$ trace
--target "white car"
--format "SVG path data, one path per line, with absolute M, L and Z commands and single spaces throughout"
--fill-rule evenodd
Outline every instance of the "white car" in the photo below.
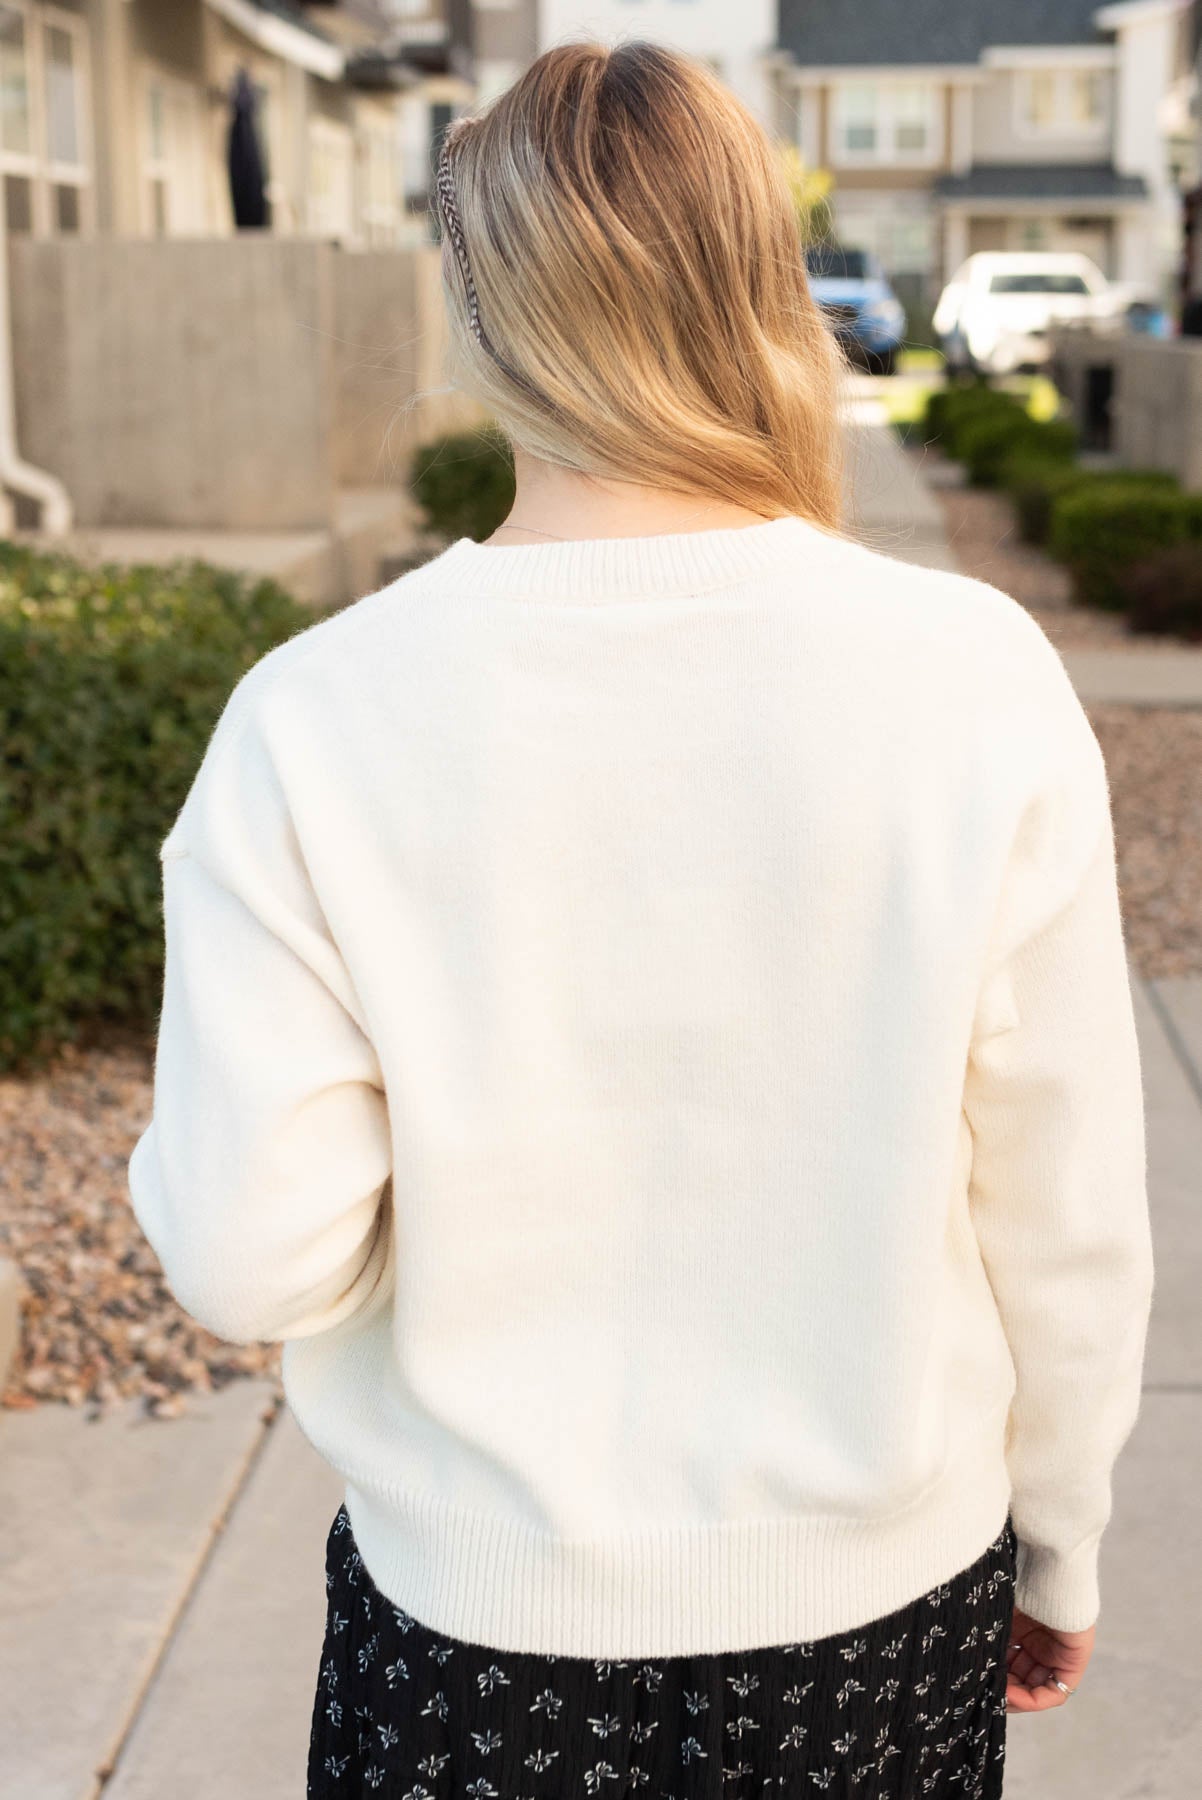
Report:
M 1133 295 L 1128 285 L 1110 282 L 1094 262 L 1081 253 L 981 252 L 969 256 L 943 290 L 933 317 L 933 327 L 949 366 L 998 376 L 1042 365 L 1049 357 L 1048 329 L 1053 322 L 1075 319 L 1112 319 L 1126 308 Z

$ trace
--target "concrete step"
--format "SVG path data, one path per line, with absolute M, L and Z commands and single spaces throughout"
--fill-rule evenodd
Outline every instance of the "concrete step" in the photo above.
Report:
M 104 562 L 165 564 L 179 557 L 195 557 L 254 576 L 273 577 L 304 603 L 317 607 L 345 605 L 377 588 L 381 555 L 405 555 L 421 536 L 419 508 L 406 491 L 397 487 L 343 488 L 336 494 L 332 524 L 327 528 L 257 533 L 151 527 L 80 527 L 64 538 L 50 539 L 38 531 L 22 530 L 10 534 L 18 541 L 41 549 L 62 551 L 94 566 Z

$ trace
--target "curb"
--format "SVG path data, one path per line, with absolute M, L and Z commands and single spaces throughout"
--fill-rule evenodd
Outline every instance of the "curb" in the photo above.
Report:
M 24 1287 L 17 1265 L 0 1256 L 0 1393 L 5 1388 L 16 1359 L 20 1339 L 21 1307 Z

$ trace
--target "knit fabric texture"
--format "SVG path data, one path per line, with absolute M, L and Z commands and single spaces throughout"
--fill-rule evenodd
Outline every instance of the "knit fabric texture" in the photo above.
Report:
M 285 1393 L 302 1432 L 343 1478 L 356 1544 L 380 1593 L 435 1630 L 496 1649 L 597 1657 L 699 1655 L 823 1637 L 887 1615 L 972 1563 L 1014 1519 L 1017 1606 L 1054 1628 L 1085 1629 L 1100 1613 L 1099 1546 L 1112 1509 L 1112 1467 L 1136 1419 L 1153 1280 L 1141 1078 L 1104 757 L 1058 653 L 1026 609 L 991 585 L 898 560 L 794 517 L 698 533 L 497 546 L 467 539 L 269 652 L 235 685 L 161 851 L 166 959 L 151 1119 L 128 1164 L 133 1209 L 184 1309 L 225 1340 L 282 1342 Z

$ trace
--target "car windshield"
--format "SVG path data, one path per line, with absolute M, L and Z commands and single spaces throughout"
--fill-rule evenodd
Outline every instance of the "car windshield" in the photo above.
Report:
M 997 273 L 991 278 L 989 292 L 1002 294 L 1019 293 L 1044 294 L 1084 294 L 1090 291 L 1081 274 L 1054 272 L 1039 272 Z
M 827 245 L 817 245 L 806 248 L 806 264 L 809 275 L 821 278 L 841 278 L 857 280 L 865 279 L 868 273 L 866 252 L 839 248 Z

